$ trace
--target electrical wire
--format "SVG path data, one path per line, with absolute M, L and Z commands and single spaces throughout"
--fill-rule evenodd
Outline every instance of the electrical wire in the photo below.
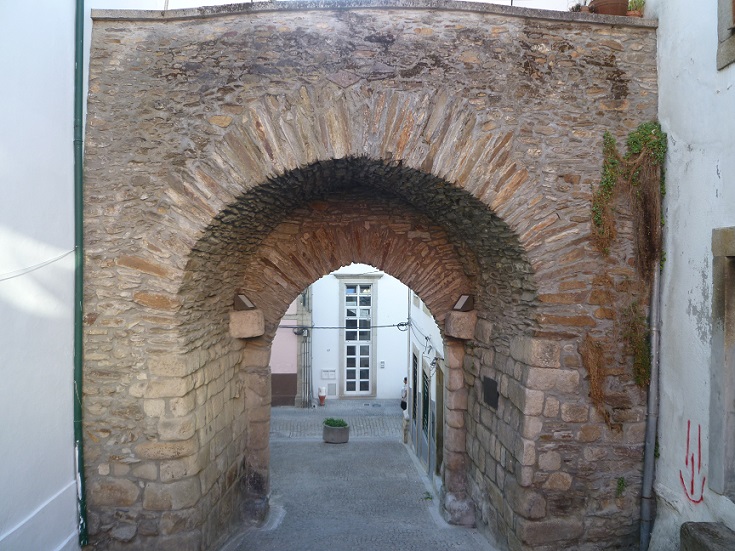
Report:
M 62 259 L 70 254 L 74 253 L 75 249 L 63 253 L 58 256 L 29 267 L 2 274 L 0 274 L 0 281 L 4 281 L 16 278 L 27 274 L 56 262 Z
M 349 328 L 345 326 L 311 326 L 289 325 L 278 325 L 278 328 L 301 329 L 305 329 L 309 330 L 314 329 L 346 329 L 358 331 L 360 330 L 364 331 L 369 330 L 375 328 L 386 328 L 395 327 L 402 331 L 407 330 L 401 328 L 409 326 L 408 322 L 400 322 L 396 324 L 386 325 L 373 325 L 368 328 Z

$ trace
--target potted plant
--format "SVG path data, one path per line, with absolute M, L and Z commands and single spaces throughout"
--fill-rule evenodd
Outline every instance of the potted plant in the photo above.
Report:
M 577 3 L 569 8 L 569 11 L 574 12 L 590 13 L 591 10 L 588 4 L 589 0 L 583 0 Z
M 334 444 L 347 443 L 349 439 L 349 426 L 347 422 L 340 418 L 325 418 L 323 425 L 323 439 L 325 443 L 330 443 Z
M 628 0 L 592 0 L 590 6 L 591 10 L 598 14 L 624 16 L 627 14 L 628 6 Z
M 582 12 L 589 13 L 591 8 L 587 5 L 589 0 L 582 0 L 582 1 L 575 4 L 570 7 L 569 10 L 571 12 Z
M 643 11 L 645 4 L 645 0 L 629 0 L 628 5 L 628 9 L 627 14 L 628 16 L 641 17 L 643 16 Z

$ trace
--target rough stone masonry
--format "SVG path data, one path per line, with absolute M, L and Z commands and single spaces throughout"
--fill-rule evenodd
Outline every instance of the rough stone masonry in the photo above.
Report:
M 645 399 L 615 338 L 616 318 L 635 273 L 629 213 L 621 206 L 618 238 L 606 257 L 591 246 L 590 203 L 592 186 L 599 176 L 603 131 L 620 138 L 657 114 L 655 24 L 639 19 L 537 11 L 467 2 L 377 2 L 252 4 L 167 12 L 94 12 L 86 142 L 84 435 L 90 535 L 96 549 L 214 549 L 237 523 L 259 519 L 267 512 L 269 487 L 270 345 L 277 323 L 294 297 L 319 277 L 353 261 L 367 262 L 397 277 L 419 294 L 442 327 L 460 294 L 474 294 L 477 320 L 472 339 L 445 336 L 444 514 L 454 523 L 476 524 L 502 546 L 515 550 L 630 548 L 636 542 Z M 603 376 L 606 417 L 590 401 L 589 377 L 579 349 L 587 337 L 603 344 L 607 360 Z M 264 335 L 233 339 L 228 329 L 235 293 L 245 294 L 263 314 Z M 500 394 L 497 409 L 485 403 L 482 390 L 485 379 L 497 381 Z

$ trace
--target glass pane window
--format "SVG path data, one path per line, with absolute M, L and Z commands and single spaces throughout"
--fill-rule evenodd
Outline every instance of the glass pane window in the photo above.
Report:
M 346 394 L 368 394 L 373 390 L 372 383 L 372 351 L 371 347 L 372 331 L 372 323 L 371 319 L 372 311 L 372 294 L 373 288 L 371 284 L 345 284 L 344 289 L 343 325 L 345 346 L 344 351 L 344 390 Z M 360 342 L 359 348 L 354 344 L 355 340 Z

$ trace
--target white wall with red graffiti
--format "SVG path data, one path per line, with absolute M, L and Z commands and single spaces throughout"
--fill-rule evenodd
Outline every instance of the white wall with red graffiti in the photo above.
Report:
M 679 530 L 682 523 L 689 521 L 721 521 L 735 531 L 735 502 L 712 488 L 714 470 L 710 447 L 724 445 L 722 433 L 715 435 L 714 431 L 723 424 L 719 413 L 710 414 L 710 400 L 713 392 L 712 375 L 713 326 L 712 319 L 714 297 L 712 231 L 716 228 L 735 226 L 735 63 L 717 70 L 718 32 L 718 1 L 698 3 L 694 12 L 689 0 L 647 0 L 645 16 L 658 18 L 659 119 L 669 138 L 666 166 L 666 194 L 664 202 L 665 259 L 662 275 L 661 372 L 660 407 L 655 486 L 657 513 L 650 549 L 657 551 L 675 551 L 679 549 Z

